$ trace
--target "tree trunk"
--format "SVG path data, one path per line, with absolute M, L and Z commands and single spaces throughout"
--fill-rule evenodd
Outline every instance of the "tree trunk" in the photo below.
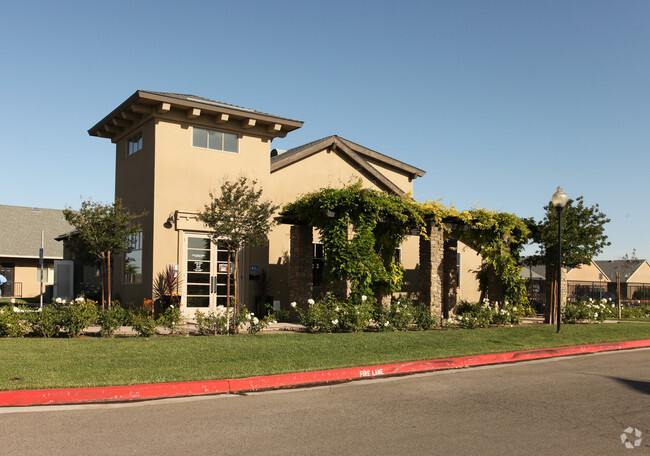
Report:
M 235 320 L 240 311 L 239 294 L 239 280 L 238 271 L 239 263 L 238 259 L 240 250 L 236 250 L 235 253 L 234 267 L 235 291 L 234 295 L 235 297 L 235 308 L 234 312 Z M 234 329 L 235 332 L 238 333 L 238 325 L 236 325 Z
M 232 250 L 228 249 L 227 264 L 227 290 L 226 288 L 227 294 L 226 304 L 227 311 L 226 313 L 227 317 L 227 321 L 226 334 L 230 334 L 230 281 L 231 271 L 230 267 L 231 261 L 231 251 Z
M 100 265 L 101 285 L 101 299 L 102 309 L 106 308 L 105 307 L 105 299 L 106 287 L 105 288 L 106 275 L 105 256 L 102 252 Z
M 107 304 L 107 308 L 110 309 L 111 307 L 111 298 L 112 300 L 111 291 L 111 253 L 109 250 L 107 253 L 107 271 L 108 269 L 107 278 L 107 297 L 108 295 Z

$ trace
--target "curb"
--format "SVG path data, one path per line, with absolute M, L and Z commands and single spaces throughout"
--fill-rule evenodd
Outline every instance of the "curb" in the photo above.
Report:
M 459 357 L 443 359 L 336 369 L 234 379 L 180 382 L 99 387 L 0 391 L 0 407 L 19 406 L 75 404 L 131 401 L 191 396 L 241 393 L 255 391 L 317 385 L 338 382 L 345 382 L 362 379 L 378 378 L 453 369 L 524 361 L 599 352 L 650 347 L 650 339 L 641 340 L 533 350 Z

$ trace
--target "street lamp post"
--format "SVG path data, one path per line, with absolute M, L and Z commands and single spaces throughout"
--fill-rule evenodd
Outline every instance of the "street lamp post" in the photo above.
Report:
M 556 307 L 557 311 L 556 315 L 557 325 L 557 332 L 560 333 L 561 323 L 561 286 L 562 260 L 561 262 L 562 254 L 562 212 L 567 203 L 568 198 L 559 185 L 557 189 L 553 195 L 551 200 L 554 207 L 556 208 L 558 221 L 558 242 L 557 265 L 557 300 Z

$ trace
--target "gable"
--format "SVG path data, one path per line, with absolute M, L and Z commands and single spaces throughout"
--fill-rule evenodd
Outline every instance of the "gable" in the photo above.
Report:
M 273 174 L 291 167 L 295 168 L 289 174 L 305 175 L 297 172 L 298 167 L 308 171 L 318 166 L 320 170 L 329 174 L 339 174 L 339 180 L 343 180 L 347 184 L 355 175 L 372 184 L 380 190 L 399 195 L 412 192 L 412 180 L 425 174 L 422 170 L 337 136 L 330 136 L 272 156 L 271 161 L 271 173 Z M 338 157 L 338 161 L 329 161 L 327 169 L 321 169 L 324 153 Z M 349 173 L 349 166 L 353 169 L 355 173 Z M 311 190 L 321 187 L 314 186 Z M 328 184 L 335 185 L 335 181 Z

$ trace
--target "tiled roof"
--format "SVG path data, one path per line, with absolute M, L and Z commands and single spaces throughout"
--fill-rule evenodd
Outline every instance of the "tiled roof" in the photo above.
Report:
M 0 205 L 0 257 L 21 257 L 38 258 L 41 245 L 41 231 L 44 231 L 44 257 L 58 259 L 63 258 L 63 243 L 57 242 L 54 238 L 64 233 L 72 231 L 74 227 L 65 220 L 62 210 L 49 209 L 4 205 Z
M 621 281 L 625 282 L 641 267 L 645 260 L 641 259 L 635 259 L 631 260 L 600 260 L 594 261 L 612 282 L 616 281 L 616 272 L 620 273 Z

